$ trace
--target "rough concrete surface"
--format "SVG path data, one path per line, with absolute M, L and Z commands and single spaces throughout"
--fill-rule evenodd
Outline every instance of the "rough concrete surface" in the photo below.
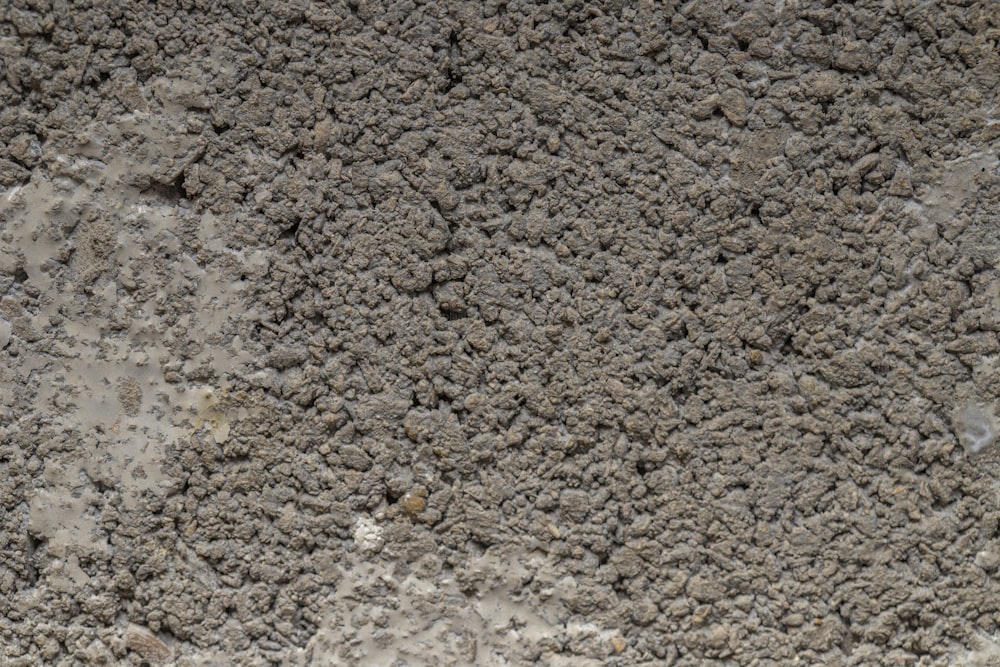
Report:
M 995 401 L 1000 397 L 1000 7 L 995 0 L 467 2 L 3 0 L 0 20 L 0 666 L 395 665 L 1000 665 L 1000 449 Z

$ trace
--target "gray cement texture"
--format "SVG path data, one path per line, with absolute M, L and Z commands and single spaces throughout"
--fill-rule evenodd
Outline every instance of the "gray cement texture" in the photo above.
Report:
M 481 2 L 4 0 L 0 15 L 0 666 L 265 666 L 1000 665 L 1000 450 L 995 402 L 1000 394 L 1000 7 L 995 0 L 762 0 Z

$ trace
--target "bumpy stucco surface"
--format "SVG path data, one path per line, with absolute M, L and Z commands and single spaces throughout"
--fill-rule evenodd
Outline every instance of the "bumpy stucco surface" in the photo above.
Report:
M 990 0 L 591 2 L 157 2 L 7 0 L 0 14 L 0 665 L 996 665 L 1000 632 L 1000 452 L 994 444 L 973 455 L 958 438 L 970 415 L 990 416 L 1000 392 L 1000 9 Z

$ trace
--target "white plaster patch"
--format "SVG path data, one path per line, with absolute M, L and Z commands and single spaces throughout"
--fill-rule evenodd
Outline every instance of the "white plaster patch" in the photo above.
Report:
M 355 542 L 360 550 L 364 552 L 376 552 L 380 550 L 384 544 L 383 535 L 383 530 L 371 517 L 361 516 L 356 522 L 353 535 Z

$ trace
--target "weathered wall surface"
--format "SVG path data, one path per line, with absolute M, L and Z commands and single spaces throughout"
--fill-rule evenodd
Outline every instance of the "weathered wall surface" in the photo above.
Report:
M 1000 631 L 1000 463 L 993 403 L 1000 394 L 1000 99 L 1000 14 L 994 2 L 615 2 L 133 3 L 11 0 L 0 9 L 0 615 L 0 665 L 577 665 L 985 665 Z

